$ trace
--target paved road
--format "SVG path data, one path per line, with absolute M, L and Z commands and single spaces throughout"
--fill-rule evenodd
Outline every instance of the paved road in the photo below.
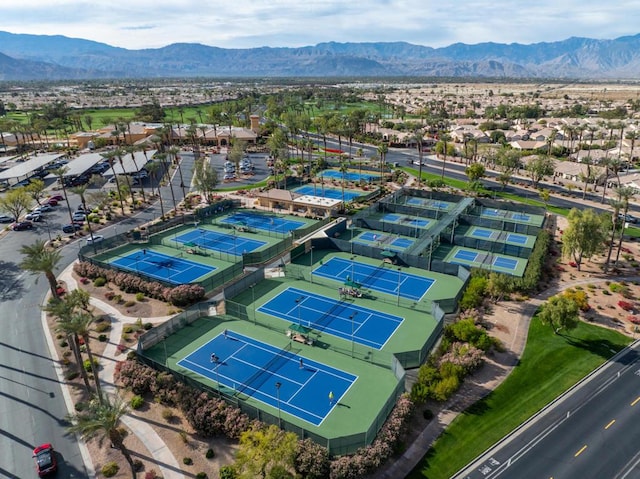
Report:
M 41 321 L 41 305 L 49 286 L 43 276 L 28 275 L 17 268 L 22 257 L 18 252 L 21 245 L 33 243 L 36 238 L 45 239 L 60 232 L 60 226 L 68 222 L 68 214 L 63 203 L 47 215 L 47 223 L 37 223 L 33 231 L 8 232 L 0 241 L 0 370 L 0 477 L 18 479 L 35 476 L 32 449 L 43 442 L 52 442 L 58 453 L 59 469 L 58 478 L 84 478 L 88 477 L 81 455 L 79 446 L 74 437 L 66 435 L 64 419 L 68 410 L 63 398 L 62 388 L 55 371 L 55 362 L 50 358 Z M 159 216 L 160 212 L 159 203 L 117 225 L 100 230 L 100 234 L 109 236 L 126 231 Z M 78 240 L 61 249 L 63 257 L 57 274 L 76 259 L 78 251 L 84 240 Z M 187 188 L 191 181 L 193 158 L 188 155 L 183 161 L 183 178 Z M 166 211 L 173 206 L 169 187 L 161 189 Z M 173 182 L 177 202 L 182 198 L 179 175 L 175 174 Z M 80 201 L 75 195 L 69 194 L 71 206 L 74 210 Z
M 640 477 L 640 427 L 640 342 L 636 342 L 630 349 L 626 349 L 566 395 L 558 399 L 530 421 L 457 475 L 455 479 L 524 479 L 529 478 L 584 479 L 590 478 L 629 479 Z

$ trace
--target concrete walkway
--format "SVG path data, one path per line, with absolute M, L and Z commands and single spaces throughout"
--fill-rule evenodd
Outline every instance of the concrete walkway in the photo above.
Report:
M 149 424 L 133 415 L 127 415 L 121 420 L 141 442 L 153 457 L 155 464 L 159 467 L 161 476 L 166 479 L 184 479 L 184 475 L 174 455 L 161 438 Z M 92 297 L 89 301 L 93 306 L 107 314 L 111 322 L 111 327 L 109 340 L 101 358 L 102 369 L 100 379 L 103 391 L 108 394 L 113 395 L 117 394 L 114 378 L 115 365 L 120 359 L 116 359 L 117 347 L 121 339 L 123 325 L 127 323 L 135 323 L 138 318 L 123 315 L 116 309 L 108 303 Z M 77 283 L 72 275 L 73 263 L 61 273 L 58 279 L 65 282 L 69 291 L 77 288 Z M 86 447 L 80 440 L 84 460 L 88 470 L 93 474 L 89 477 L 96 477 L 95 470 Z M 74 406 L 67 388 L 62 389 L 66 390 L 65 399 L 69 411 L 74 411 Z M 162 323 L 171 317 L 169 316 L 153 318 L 145 318 L 145 322 Z M 62 384 L 66 383 L 62 369 L 58 368 L 58 378 Z M 46 316 L 43 311 L 43 320 L 46 326 Z M 48 327 L 45 327 L 48 336 L 51 336 Z

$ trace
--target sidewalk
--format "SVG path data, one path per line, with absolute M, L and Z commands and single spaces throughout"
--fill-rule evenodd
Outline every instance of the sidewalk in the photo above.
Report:
M 123 416 L 123 422 L 141 442 L 149 452 L 158 466 L 162 477 L 166 479 L 185 479 L 184 475 L 180 469 L 179 463 L 164 442 L 149 424 L 132 415 Z M 115 365 L 119 361 L 116 358 L 117 346 L 120 342 L 124 323 L 135 323 L 137 318 L 123 315 L 109 304 L 95 298 L 91 297 L 90 302 L 94 306 L 107 314 L 111 322 L 110 338 L 102 356 L 103 368 L 100 378 L 103 391 L 111 395 L 117 394 L 114 378 Z M 83 460 L 89 472 L 89 477 L 94 478 L 96 474 L 89 452 L 83 441 L 79 440 L 80 448 Z M 73 264 L 71 264 L 59 275 L 59 279 L 65 282 L 69 291 L 77 288 L 77 283 L 72 275 Z M 42 312 L 42 320 L 44 329 L 50 349 L 54 353 L 53 339 L 46 323 L 46 313 Z M 67 408 L 70 412 L 75 410 L 68 387 L 62 387 Z M 161 323 L 167 320 L 170 316 L 165 317 L 145 318 L 145 322 Z M 65 381 L 62 369 L 58 366 L 56 370 L 60 383 L 64 385 Z

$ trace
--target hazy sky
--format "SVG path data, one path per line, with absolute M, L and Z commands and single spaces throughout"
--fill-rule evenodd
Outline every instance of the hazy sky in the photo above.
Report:
M 227 48 L 276 47 L 284 46 L 297 47 L 331 41 L 344 42 L 381 42 L 404 41 L 416 44 L 437 47 L 459 42 L 471 44 L 490 41 L 502 43 L 530 43 L 561 40 L 574 36 L 607 39 L 640 33 L 640 3 L 636 0 L 618 0 L 611 2 L 588 0 L 540 0 L 529 2 L 518 0 L 350 0 L 235 0 L 231 1 L 183 0 L 0 0 L 0 30 L 16 33 L 62 35 L 93 40 L 130 49 L 153 48 L 180 42 L 191 42 Z

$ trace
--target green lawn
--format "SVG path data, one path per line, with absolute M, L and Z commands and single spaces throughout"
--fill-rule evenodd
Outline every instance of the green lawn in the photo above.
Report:
M 616 332 L 581 322 L 577 328 L 566 335 L 554 335 L 551 327 L 542 325 L 535 317 L 531 324 L 526 348 L 519 364 L 501 386 L 459 416 L 443 434 L 408 478 L 447 479 L 481 453 L 613 355 L 612 350 L 618 351 L 631 342 L 631 339 Z

